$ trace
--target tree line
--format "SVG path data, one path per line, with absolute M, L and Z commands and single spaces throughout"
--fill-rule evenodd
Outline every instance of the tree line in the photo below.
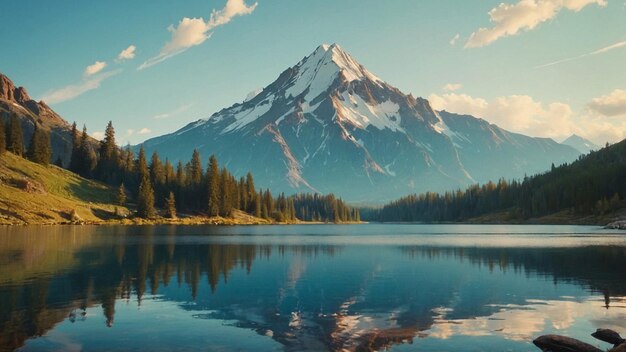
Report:
M 50 135 L 48 131 L 44 129 L 35 121 L 34 130 L 32 134 L 27 148 L 25 148 L 22 126 L 17 116 L 14 115 L 9 118 L 6 128 L 4 121 L 0 119 L 0 154 L 9 151 L 16 155 L 25 157 L 34 162 L 45 165 L 49 164 L 52 154 Z
M 292 196 L 281 194 L 275 197 L 269 189 L 256 189 L 252 173 L 238 179 L 225 168 L 219 166 L 217 158 L 211 154 L 205 170 L 199 151 L 194 149 L 189 162 L 178 161 L 175 166 L 167 157 L 164 162 L 156 151 L 148 158 L 142 145 L 136 157 L 130 146 L 120 149 L 116 143 L 114 126 L 110 121 L 106 127 L 103 140 L 96 144 L 88 134 L 86 126 L 79 132 L 75 122 L 71 128 L 72 144 L 71 156 L 67 168 L 83 177 L 98 180 L 117 188 L 117 204 L 126 206 L 130 198 L 134 199 L 138 217 L 151 218 L 157 215 L 157 208 L 163 209 L 163 215 L 172 218 L 180 211 L 205 214 L 211 216 L 231 217 L 236 209 L 260 218 L 282 222 L 298 220 L 332 222 L 354 221 L 359 218 L 358 210 L 350 207 L 332 194 L 326 196 L 303 194 Z M 20 156 L 27 156 L 30 160 L 43 164 L 48 164 L 51 154 L 49 133 L 36 124 L 28 151 L 24 153 L 21 125 L 17 117 L 12 117 L 4 134 L 4 125 L 0 123 L 0 151 L 6 149 Z M 56 164 L 63 167 L 63 162 L 59 159 Z
M 549 171 L 519 180 L 507 181 L 501 178 L 497 183 L 491 182 L 481 185 L 477 184 L 462 190 L 440 193 L 430 192 L 403 197 L 386 205 L 379 209 L 360 209 L 364 219 L 379 221 L 420 221 L 427 222 L 450 221 L 460 221 L 485 215 L 498 213 L 509 220 L 521 220 L 549 215 L 563 211 L 578 215 L 601 215 L 610 213 L 624 206 L 623 200 L 626 195 L 626 140 L 611 146 L 608 145 L 600 150 L 591 152 L 570 164 L 553 165 Z

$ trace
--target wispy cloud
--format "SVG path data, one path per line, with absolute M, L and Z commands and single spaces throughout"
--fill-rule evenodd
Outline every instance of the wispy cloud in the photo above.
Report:
M 83 72 L 82 80 L 78 83 L 73 84 L 45 93 L 41 100 L 43 100 L 50 104 L 59 103 L 73 99 L 89 91 L 99 88 L 103 81 L 122 72 L 122 69 L 118 69 L 105 72 L 102 71 L 109 65 L 104 61 L 96 61 L 96 62 L 86 67 Z M 135 56 L 136 45 L 130 45 L 119 53 L 114 61 L 119 64 L 121 61 L 133 59 Z
M 225 7 L 220 10 L 213 10 L 208 21 L 205 22 L 203 18 L 183 18 L 178 24 L 178 26 L 170 25 L 167 30 L 171 33 L 171 39 L 161 49 L 159 54 L 147 60 L 138 67 L 139 70 L 147 68 L 164 61 L 172 57 L 181 53 L 194 46 L 200 45 L 210 37 L 214 28 L 227 24 L 236 16 L 248 15 L 254 11 L 258 4 L 256 2 L 249 6 L 242 0 L 227 0 Z
M 94 64 L 87 66 L 85 70 L 84 71 L 84 76 L 87 77 L 91 76 L 103 70 L 107 65 L 107 63 L 103 61 L 96 61 Z
M 117 61 L 120 62 L 126 60 L 130 60 L 134 58 L 135 56 L 136 45 L 130 45 L 125 49 L 120 52 L 117 57 Z
M 462 84 L 458 83 L 447 83 L 443 88 L 444 91 L 456 91 L 462 88 Z
M 521 32 L 532 30 L 542 23 L 554 18 L 564 9 L 576 12 L 591 4 L 596 4 L 603 7 L 607 4 L 606 0 L 521 0 L 514 4 L 501 3 L 496 7 L 488 11 L 490 22 L 494 25 L 490 28 L 480 28 L 471 34 L 464 48 L 474 48 L 486 46 L 501 38 L 516 35 Z
M 597 50 L 587 53 L 580 55 L 559 60 L 538 66 L 534 68 L 543 68 L 579 59 L 609 52 L 609 51 L 623 47 L 626 47 L 626 41 L 621 41 Z
M 104 72 L 84 77 L 80 83 L 74 84 L 46 93 L 41 99 L 50 104 L 58 103 L 70 100 L 75 98 L 91 90 L 93 90 L 99 87 L 103 81 L 118 74 L 123 71 L 120 69 Z
M 194 104 L 186 104 L 179 107 L 174 110 L 160 114 L 155 115 L 151 118 L 156 119 L 164 119 L 179 115 L 189 109 Z
M 454 46 L 460 38 L 460 34 L 458 32 L 449 42 L 450 45 Z
M 149 129 L 145 127 L 141 129 L 138 132 L 138 134 L 142 135 L 151 133 L 152 131 Z

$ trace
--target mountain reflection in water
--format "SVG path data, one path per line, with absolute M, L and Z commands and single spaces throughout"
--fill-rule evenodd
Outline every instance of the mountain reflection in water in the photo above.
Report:
M 556 332 L 577 337 L 604 348 L 587 335 L 599 326 L 626 332 L 626 280 L 626 242 L 618 236 L 577 233 L 573 236 L 521 235 L 521 243 L 495 246 L 488 236 L 452 235 L 460 227 L 448 226 L 444 236 L 420 234 L 425 228 L 388 225 L 367 225 L 394 235 L 358 234 L 372 227 L 313 226 L 291 227 L 289 232 L 274 237 L 271 227 L 196 228 L 172 227 L 31 227 L 2 229 L 0 233 L 0 349 L 49 350 L 170 350 L 220 349 L 225 350 L 378 350 L 388 348 L 418 350 L 532 350 L 530 340 L 539 333 Z

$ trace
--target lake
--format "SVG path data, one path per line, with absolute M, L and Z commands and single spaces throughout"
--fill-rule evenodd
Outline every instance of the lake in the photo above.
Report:
M 588 226 L 360 224 L 354 225 L 237 226 L 233 227 L 187 226 L 76 226 L 0 227 L 0 349 L 27 351 L 170 351 L 285 351 L 365 350 L 422 351 L 540 351 L 531 344 L 532 339 L 547 332 L 573 336 L 604 349 L 610 346 L 589 336 L 597 327 L 610 328 L 626 335 L 626 235 L 622 232 Z

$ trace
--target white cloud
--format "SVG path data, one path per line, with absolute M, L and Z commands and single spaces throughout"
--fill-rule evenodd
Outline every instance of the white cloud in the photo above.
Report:
M 99 131 L 91 133 L 93 134 L 90 135 L 97 140 L 101 140 L 103 139 L 105 135 L 104 132 L 100 131 Z
M 460 38 L 460 34 L 458 32 L 449 42 L 450 45 L 454 46 L 456 43 Z
M 507 130 L 532 136 L 552 138 L 558 140 L 564 139 L 574 133 L 589 139 L 601 145 L 608 141 L 615 142 L 626 138 L 626 120 L 622 118 L 626 113 L 626 92 L 618 89 L 607 95 L 593 99 L 587 106 L 586 111 L 575 112 L 569 105 L 561 102 L 555 102 L 544 104 L 526 95 L 514 95 L 498 97 L 491 100 L 470 96 L 466 94 L 448 93 L 440 95 L 432 94 L 427 98 L 435 110 L 442 110 L 462 114 L 467 114 L 482 118 Z
M 105 72 L 86 77 L 79 83 L 70 85 L 47 93 L 41 99 L 50 104 L 58 103 L 76 98 L 88 91 L 93 90 L 99 87 L 103 81 L 120 73 L 123 70 L 119 69 L 113 71 Z
M 462 84 L 458 83 L 447 83 L 443 88 L 444 91 L 456 91 L 462 88 Z
M 428 99 L 435 110 L 442 110 L 462 114 L 467 114 L 482 118 L 507 130 L 533 136 L 555 138 L 563 138 L 575 133 L 583 135 L 584 133 L 573 120 L 574 114 L 570 106 L 560 102 L 555 102 L 545 105 L 526 95 L 514 95 L 498 97 L 490 101 L 482 98 L 473 97 L 465 94 L 448 93 L 443 95 L 431 94 Z
M 117 61 L 129 60 L 133 59 L 135 56 L 136 45 L 130 45 L 125 49 L 120 52 L 117 57 Z
M 595 98 L 588 104 L 588 107 L 591 111 L 603 116 L 610 117 L 618 116 L 622 115 L 626 116 L 626 91 L 619 89 L 614 89 L 610 94 Z
M 576 12 L 591 4 L 596 4 L 603 7 L 607 5 L 606 0 L 521 0 L 514 4 L 501 3 L 496 7 L 489 11 L 490 22 L 494 25 L 490 28 L 480 28 L 471 34 L 465 45 L 466 48 L 484 47 L 501 38 L 515 35 L 523 31 L 530 31 L 542 23 L 556 17 L 560 11 L 564 9 Z
M 145 127 L 141 129 L 138 132 L 138 134 L 145 135 L 143 134 L 148 134 L 152 132 L 151 130 Z
M 134 134 L 135 130 L 134 132 L 134 129 L 127 129 L 126 132 L 126 136 L 128 137 Z
M 87 77 L 91 76 L 101 71 L 107 66 L 106 62 L 100 61 L 96 61 L 94 64 L 87 66 L 85 70 L 84 71 L 84 76 Z
M 559 60 L 535 67 L 536 68 L 542 68 L 551 66 L 566 62 L 572 61 L 586 57 L 605 53 L 610 51 L 616 49 L 623 47 L 626 47 L 626 41 L 621 41 L 594 51 L 592 52 L 576 56 Z
M 256 2 L 249 6 L 242 0 L 227 0 L 225 7 L 220 10 L 213 10 L 208 21 L 205 22 L 203 18 L 183 18 L 178 24 L 178 26 L 170 25 L 167 30 L 171 32 L 171 39 L 161 49 L 159 54 L 149 59 L 140 65 L 138 69 L 143 69 L 154 65 L 183 52 L 192 47 L 201 44 L 212 35 L 212 30 L 217 27 L 228 23 L 236 16 L 242 16 L 252 13 L 258 5 Z
M 164 119 L 172 117 L 180 114 L 184 112 L 190 108 L 194 104 L 185 104 L 171 111 L 160 114 L 155 115 L 151 118 L 156 119 Z

